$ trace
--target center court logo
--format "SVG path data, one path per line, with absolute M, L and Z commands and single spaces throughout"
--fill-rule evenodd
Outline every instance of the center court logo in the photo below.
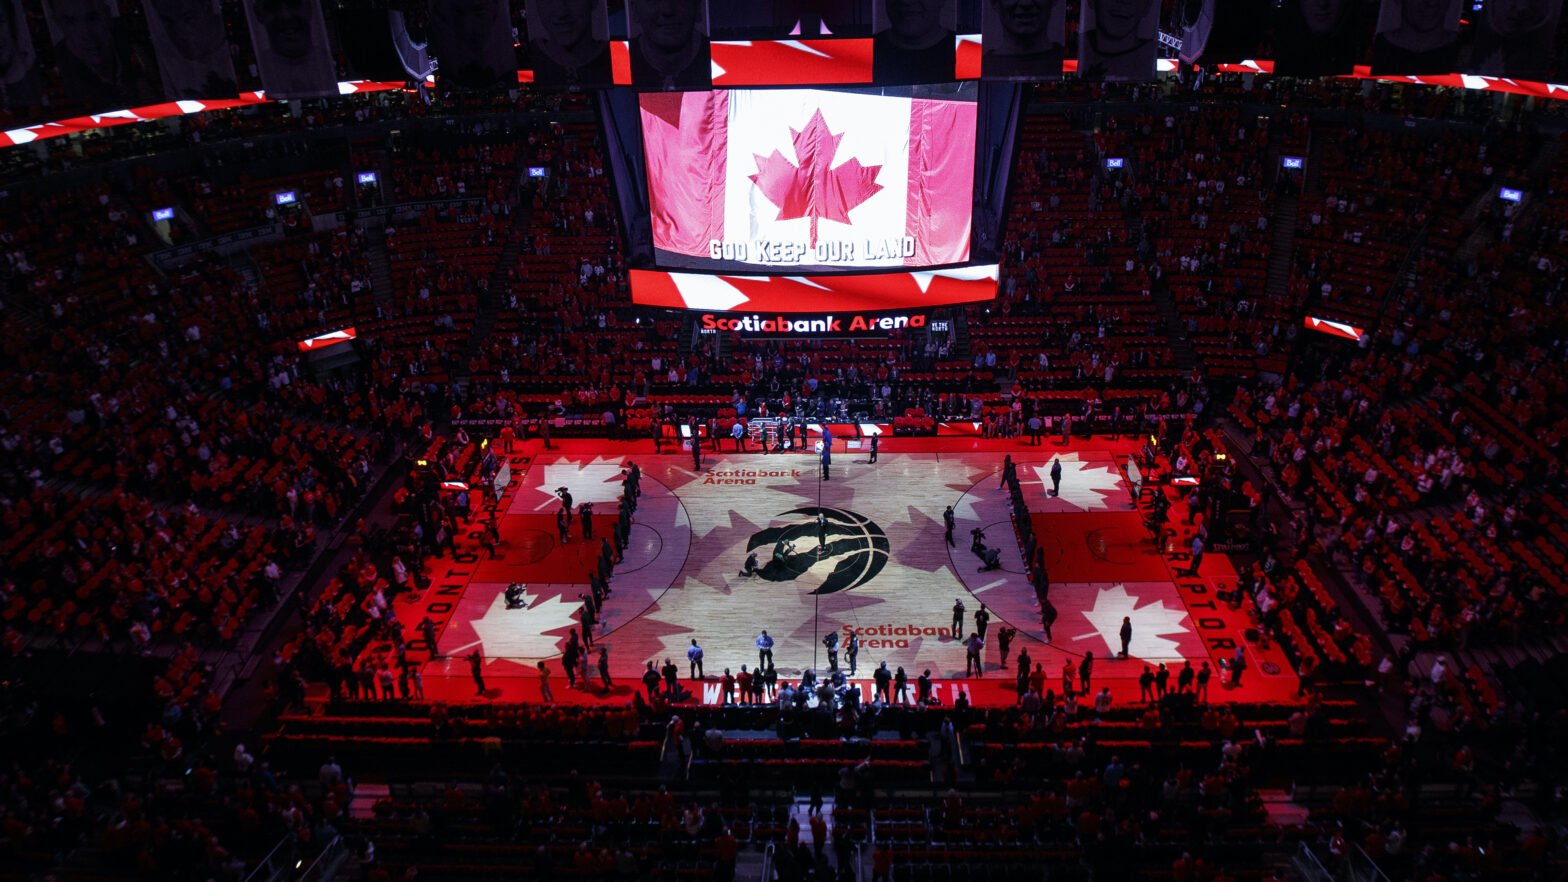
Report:
M 787 524 L 766 528 L 752 535 L 747 544 L 748 553 L 756 551 L 762 560 L 758 575 L 769 581 L 782 582 L 800 579 L 821 561 L 836 561 L 833 569 L 812 594 L 829 594 L 852 589 L 868 582 L 883 570 L 890 556 L 890 543 L 882 529 L 874 522 L 859 513 L 835 508 L 802 507 L 779 515 Z M 825 540 L 819 550 L 819 538 Z M 824 522 L 818 526 L 819 514 Z

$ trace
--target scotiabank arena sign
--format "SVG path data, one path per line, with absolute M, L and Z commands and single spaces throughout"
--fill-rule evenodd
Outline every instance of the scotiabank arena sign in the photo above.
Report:
M 844 316 L 831 314 L 816 316 L 788 316 L 778 315 L 765 317 L 759 314 L 738 315 L 731 313 L 704 313 L 700 319 L 700 328 L 705 331 L 735 332 L 754 337 L 863 337 L 884 336 L 895 330 L 926 327 L 926 317 L 924 313 L 875 315 L 859 314 Z
M 948 305 L 989 301 L 996 296 L 999 273 L 996 263 L 919 271 L 793 276 L 761 275 L 727 275 L 710 273 L 635 269 L 630 271 L 632 302 L 644 306 L 746 315 L 753 312 L 771 318 L 778 314 L 822 317 L 831 312 L 836 316 L 911 313 Z

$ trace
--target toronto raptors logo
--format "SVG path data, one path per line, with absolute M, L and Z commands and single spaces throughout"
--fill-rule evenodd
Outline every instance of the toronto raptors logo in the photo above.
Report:
M 852 589 L 868 582 L 884 569 L 890 554 L 890 543 L 882 529 L 873 521 L 855 512 L 832 508 L 804 507 L 780 514 L 779 518 L 790 522 L 782 526 L 773 526 L 755 533 L 747 542 L 747 552 L 767 552 L 768 558 L 756 573 L 770 582 L 796 581 L 822 563 L 832 561 L 834 565 L 819 587 L 812 594 L 829 594 Z

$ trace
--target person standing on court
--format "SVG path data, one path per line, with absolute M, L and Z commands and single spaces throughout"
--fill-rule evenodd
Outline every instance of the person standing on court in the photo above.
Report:
M 1017 633 L 1016 629 L 1004 625 L 999 628 L 998 637 L 998 643 L 1000 655 L 1000 667 L 1005 670 L 1007 667 L 1007 660 L 1012 642 Z
M 1086 695 L 1090 693 L 1092 673 L 1094 665 L 1094 655 L 1092 651 L 1087 651 L 1079 666 L 1080 683 L 1081 687 L 1080 692 Z
M 569 689 L 576 689 L 576 672 L 579 656 L 584 651 L 576 638 L 576 632 L 573 632 L 563 653 L 563 669 L 566 675 Z
M 428 647 L 432 659 L 438 657 L 437 648 L 437 634 L 435 622 L 427 615 L 419 622 L 417 627 L 421 633 Z
M 981 655 L 985 642 L 977 633 L 971 633 L 970 637 L 965 641 L 966 653 L 966 676 L 983 676 L 983 663 Z
M 689 666 L 689 679 L 694 680 L 704 679 L 703 672 L 703 651 L 694 637 L 687 651 Z
M 821 441 L 821 476 L 824 481 L 830 480 L 831 457 L 832 447 L 832 436 L 830 431 L 824 425 Z
M 860 646 L 860 641 L 857 633 L 851 628 L 845 648 L 845 654 L 849 672 L 849 676 L 853 677 L 857 671 L 857 659 Z
M 982 602 L 974 617 L 975 627 L 979 636 L 983 641 L 986 637 L 989 623 L 991 616 L 989 611 L 983 602 Z
M 735 678 L 738 695 L 739 703 L 748 705 L 752 704 L 753 688 L 753 675 L 747 670 L 747 666 L 743 664 Z
M 1053 487 L 1051 492 L 1053 496 L 1059 497 L 1059 492 L 1062 470 L 1059 458 L 1055 458 L 1053 462 L 1050 472 Z
M 605 647 L 601 647 L 597 663 L 597 668 L 602 686 L 607 694 L 612 689 L 612 683 L 609 671 L 608 649 Z
M 483 657 L 478 649 L 467 656 L 472 678 L 476 686 L 476 696 L 484 695 L 486 689 L 483 677 Z
M 550 684 L 550 672 L 544 660 L 537 663 L 538 677 L 542 701 L 549 704 L 553 704 L 555 700 Z
M 1043 424 L 1041 419 L 1037 413 L 1031 416 L 1027 424 L 1031 440 L 1031 446 L 1039 446 L 1042 442 L 1041 437 Z
M 1041 614 L 1046 644 L 1052 642 L 1052 627 L 1059 615 L 1057 609 L 1053 606 L 1048 599 L 1042 599 L 1041 604 Z
M 654 661 L 650 660 L 647 664 L 646 669 L 641 678 L 650 703 L 656 700 L 659 690 L 661 680 L 659 672 L 655 670 Z
M 1191 545 L 1191 561 L 1188 569 L 1184 573 L 1178 574 L 1187 577 L 1197 577 L 1200 564 L 1204 554 L 1204 545 L 1202 535 L 1194 535 Z
M 870 443 L 870 449 L 869 464 L 874 464 L 878 461 L 879 447 L 879 435 L 872 435 Z
M 678 694 L 680 690 L 678 683 L 678 667 L 670 658 L 666 658 L 660 669 L 664 682 L 666 696 L 672 697 Z
M 952 612 L 953 616 L 951 628 L 952 636 L 956 639 L 960 639 L 962 636 L 965 607 L 961 599 L 955 597 L 955 602 Z
M 760 670 L 765 664 L 772 664 L 774 640 L 764 628 L 754 642 L 758 652 L 758 666 Z
M 1119 632 L 1121 646 L 1119 657 L 1125 659 L 1129 657 L 1129 650 L 1130 644 L 1133 634 L 1133 627 L 1128 616 L 1125 616 Z
M 1063 447 L 1067 445 L 1071 436 L 1071 431 L 1072 417 L 1070 413 L 1063 417 L 1060 443 Z
M 828 662 L 830 670 L 838 670 L 838 645 L 839 639 L 837 631 L 831 631 L 821 640 L 827 652 Z
M 954 536 L 956 521 L 952 506 L 948 505 L 943 514 L 945 529 L 945 540 L 947 545 L 951 547 L 956 547 Z
M 873 673 L 874 687 L 874 700 L 881 700 L 885 705 L 890 703 L 890 688 L 893 674 L 888 670 L 885 659 Z

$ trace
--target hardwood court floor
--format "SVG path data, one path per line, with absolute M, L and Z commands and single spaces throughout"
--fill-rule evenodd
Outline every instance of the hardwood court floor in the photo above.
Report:
M 423 596 L 399 600 L 397 611 L 415 651 L 425 651 L 413 628 L 427 614 L 439 624 L 438 651 L 425 670 L 427 695 L 465 701 L 474 691 L 463 655 L 481 649 L 491 698 L 525 700 L 537 697 L 535 662 L 549 663 L 561 701 L 626 700 L 649 660 L 673 659 L 687 674 L 686 652 L 693 639 L 703 648 L 708 684 L 698 698 L 717 701 L 717 677 L 757 663 L 754 639 L 765 628 L 775 640 L 774 659 L 782 678 L 828 667 L 822 636 L 861 634 L 857 678 L 866 679 L 881 660 L 915 677 L 928 668 L 943 690 L 966 689 L 977 703 L 1010 702 L 1015 668 L 1003 670 L 996 636 L 1003 625 L 1018 629 L 1011 656 L 1025 649 L 1059 690 L 1061 668 L 1094 652 L 1097 681 L 1110 684 L 1119 700 L 1134 700 L 1143 664 L 1194 665 L 1230 657 L 1249 625 L 1246 611 L 1211 603 L 1211 586 L 1235 579 L 1223 555 L 1209 554 L 1198 577 L 1179 579 L 1167 555 L 1191 541 L 1182 533 L 1157 550 L 1132 500 L 1123 470 L 1131 442 L 1092 439 L 1042 446 L 963 439 L 886 440 L 877 463 L 837 440 L 830 479 L 822 480 L 815 456 L 706 453 L 701 471 L 693 471 L 689 452 L 625 454 L 626 446 L 578 443 L 569 450 L 515 456 L 521 475 L 499 505 L 503 546 L 495 560 L 477 560 L 477 541 L 466 539 L 456 560 L 439 564 L 436 582 Z M 616 568 L 595 643 L 608 648 L 615 689 L 607 695 L 565 690 L 559 659 L 602 538 L 611 532 L 623 464 L 633 457 L 643 467 L 643 491 L 623 563 Z M 1050 597 L 1059 614 L 1048 643 L 999 479 L 1004 455 L 1013 455 L 1052 583 Z M 1246 644 L 1251 666 L 1238 700 L 1294 700 L 1296 681 L 1280 649 Z M 951 630 L 955 599 L 965 606 L 963 637 L 975 630 L 974 613 L 984 604 L 991 614 L 983 678 L 965 678 L 966 652 Z M 585 543 L 575 520 L 567 543 L 557 538 L 555 488 L 569 487 L 576 502 L 596 502 L 595 539 Z M 969 543 L 974 528 L 1001 551 L 1001 568 L 983 573 Z M 528 608 L 507 611 L 501 592 L 513 581 L 526 585 Z M 1115 660 L 1123 616 L 1135 624 L 1128 660 Z M 1060 495 L 1050 494 L 1049 466 L 1058 458 L 1064 468 Z M 952 546 L 944 540 L 943 510 L 952 505 L 957 523 Z M 757 552 L 761 575 L 739 574 L 751 550 Z M 819 554 L 818 513 L 827 521 L 826 546 Z M 1181 531 L 1184 509 L 1176 508 L 1172 519 Z

